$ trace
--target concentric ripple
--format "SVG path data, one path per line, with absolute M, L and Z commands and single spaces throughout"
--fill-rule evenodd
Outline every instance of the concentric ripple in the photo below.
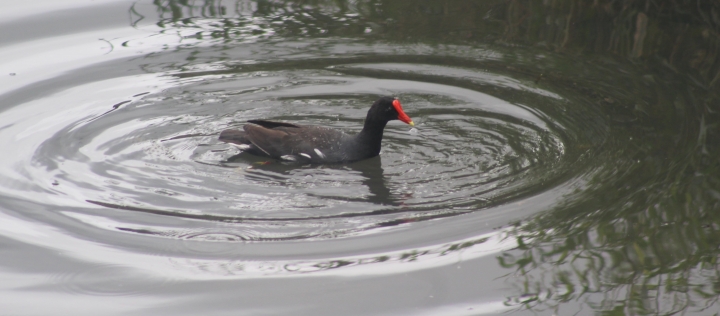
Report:
M 410 223 L 476 212 L 542 190 L 567 175 L 555 171 L 575 161 L 566 148 L 571 136 L 564 132 L 575 127 L 561 126 L 532 104 L 513 102 L 482 92 L 484 84 L 503 92 L 494 95 L 532 95 L 543 104 L 563 105 L 567 101 L 553 93 L 528 86 L 502 75 L 436 65 L 405 63 L 328 63 L 308 69 L 273 71 L 273 64 L 236 69 L 139 77 L 149 81 L 157 80 L 168 88 L 133 92 L 133 97 L 105 106 L 74 107 L 50 117 L 56 124 L 37 135 L 42 141 L 30 153 L 33 174 L 44 174 L 54 194 L 87 204 L 144 214 L 130 219 L 119 213 L 103 213 L 114 225 L 103 225 L 97 216 L 81 216 L 85 222 L 124 232 L 172 238 L 211 241 L 268 241 L 334 239 L 382 231 Z M 215 139 L 222 129 L 241 126 L 247 119 L 267 119 L 328 126 L 356 134 L 361 128 L 368 106 L 380 95 L 397 95 L 418 125 L 416 130 L 394 122 L 387 127 L 380 157 L 356 163 L 333 165 L 302 165 L 271 162 L 245 154 Z M 179 219 L 172 225 L 152 225 L 143 222 L 156 215 Z M 119 78 L 105 83 L 115 89 L 133 78 Z M 452 85 L 454 80 L 480 89 Z M 25 128 L 36 131 L 43 121 Z

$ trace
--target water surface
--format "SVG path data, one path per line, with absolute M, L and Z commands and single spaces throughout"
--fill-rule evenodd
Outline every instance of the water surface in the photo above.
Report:
M 685 15 L 662 8 L 592 6 L 570 1 L 565 4 L 379 2 L 336 3 L 224 2 L 191 5 L 183 2 L 120 1 L 90 4 L 69 1 L 8 11 L 5 26 L 20 30 L 0 37 L 4 77 L 0 94 L 0 143 L 6 152 L 0 159 L 0 238 L 3 309 L 13 314 L 42 315 L 62 310 L 78 314 L 164 315 L 169 314 L 400 314 L 413 315 L 546 314 L 667 314 L 710 315 L 717 309 L 719 205 L 717 110 L 718 63 L 712 50 L 719 42 L 713 20 L 682 20 L 703 15 L 693 10 Z M 351 133 L 359 132 L 368 107 L 380 95 L 398 96 L 417 129 L 395 121 L 387 126 L 381 156 L 360 162 L 334 165 L 297 165 L 253 157 L 217 140 L 218 132 L 256 118 L 333 127 Z M 608 31 L 608 26 L 623 19 L 634 22 Z

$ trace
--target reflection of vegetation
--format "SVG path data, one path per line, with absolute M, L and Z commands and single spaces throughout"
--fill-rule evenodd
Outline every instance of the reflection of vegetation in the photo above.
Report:
M 514 237 L 520 244 L 519 253 L 508 253 L 499 259 L 502 265 L 518 269 L 523 276 L 523 292 L 528 293 L 550 292 L 546 299 L 538 299 L 527 306 L 535 308 L 542 304 L 557 308 L 560 303 L 578 299 L 585 294 L 604 293 L 604 297 L 594 304 L 597 310 L 622 311 L 628 314 L 670 314 L 683 311 L 713 310 L 718 307 L 717 301 L 720 294 L 720 212 L 720 197 L 714 188 L 720 187 L 719 168 L 704 169 L 703 174 L 689 173 L 690 177 L 671 183 L 665 187 L 643 188 L 617 196 L 608 196 L 598 190 L 589 190 L 582 202 L 555 210 L 534 219 L 515 231 Z M 629 179 L 622 177 L 608 186 L 621 185 Z M 691 160 L 685 168 L 697 167 L 696 162 Z M 627 177 L 638 176 L 632 172 Z
M 720 292 L 720 194 L 720 143 L 717 90 L 720 62 L 719 20 L 708 20 L 709 12 L 720 12 L 717 8 L 704 8 L 709 2 L 686 2 L 687 7 L 640 7 L 627 0 L 627 6 L 599 5 L 600 11 L 568 7 L 568 18 L 577 19 L 577 29 L 572 30 L 569 39 L 552 41 L 555 50 L 609 52 L 634 58 L 645 58 L 644 66 L 649 69 L 665 66 L 671 71 L 681 71 L 693 78 L 687 82 L 674 82 L 657 69 L 643 79 L 630 79 L 619 85 L 627 76 L 618 74 L 611 77 L 612 83 L 593 82 L 596 91 L 606 90 L 606 95 L 632 95 L 623 104 L 635 104 L 636 119 L 614 123 L 615 139 L 633 139 L 620 155 L 602 157 L 610 167 L 597 172 L 578 196 L 567 199 L 567 203 L 531 220 L 517 229 L 513 235 L 521 246 L 517 252 L 509 252 L 499 258 L 502 265 L 519 270 L 522 291 L 529 294 L 513 301 L 535 311 L 546 309 L 560 310 L 565 302 L 582 301 L 604 315 L 674 314 L 691 312 L 710 315 L 717 312 Z M 608 114 L 616 121 L 621 111 L 617 101 L 595 96 Z
M 604 160 L 602 170 L 596 170 L 578 196 L 568 197 L 567 203 L 518 226 L 513 235 L 521 246 L 499 258 L 502 265 L 520 271 L 524 296 L 516 301 L 534 310 L 559 309 L 563 302 L 583 300 L 594 309 L 608 315 L 633 314 L 671 314 L 689 311 L 709 314 L 718 308 L 720 289 L 720 122 L 720 2 L 699 0 L 656 1 L 652 0 L 562 0 L 546 1 L 512 0 L 304 1 L 238 1 L 226 7 L 209 0 L 196 7 L 185 1 L 155 1 L 160 16 L 159 27 L 191 31 L 194 38 L 225 43 L 250 39 L 342 37 L 393 42 L 419 42 L 433 44 L 493 44 L 525 50 L 532 47 L 535 53 L 556 52 L 567 56 L 565 62 L 549 65 L 520 65 L 530 70 L 533 80 L 550 81 L 562 88 L 579 90 L 608 117 L 614 129 L 608 140 L 620 149 L 597 159 Z M 582 72 L 573 65 L 602 60 L 605 74 Z M 344 266 L 353 263 L 338 262 L 315 268 Z M 627 72 L 628 63 L 616 60 L 628 57 L 634 68 Z M 619 74 L 629 72 L 641 73 L 640 79 Z M 668 77 L 687 79 L 678 84 Z
M 660 59 L 662 63 L 673 68 L 687 68 L 700 75 L 707 84 L 714 87 L 720 87 L 720 3 L 715 1 L 693 0 L 662 1 L 630 0 L 597 0 L 591 1 L 564 0 L 546 1 L 516 0 L 474 1 L 470 0 L 356 1 L 244 1 L 224 2 L 208 0 L 199 3 L 182 0 L 154 0 L 159 16 L 158 25 L 163 28 L 196 29 L 198 38 L 242 40 L 248 37 L 291 36 L 344 36 L 383 39 L 397 41 L 417 41 L 441 43 L 468 42 L 518 44 L 541 46 L 564 52 L 607 52 L 621 56 Z M 130 13 L 137 18 L 143 17 L 132 8 Z
M 275 36 L 291 37 L 300 36 L 355 36 L 367 33 L 371 25 L 364 22 L 357 13 L 349 9 L 349 4 L 342 1 L 316 1 L 300 4 L 290 4 L 282 2 L 258 1 L 236 1 L 229 7 L 217 2 L 208 0 L 198 5 L 187 1 L 177 0 L 160 1 L 154 0 L 159 16 L 158 27 L 183 31 L 195 31 L 192 35 L 184 34 L 185 38 L 210 39 L 220 39 L 226 42 L 266 39 Z M 136 12 L 133 7 L 131 14 L 141 20 L 142 15 Z

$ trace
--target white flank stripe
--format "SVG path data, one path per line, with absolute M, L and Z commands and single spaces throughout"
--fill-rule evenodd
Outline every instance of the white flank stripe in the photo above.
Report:
M 235 143 L 231 144 L 235 146 L 239 149 L 242 150 L 246 150 L 250 148 L 251 146 L 247 144 L 233 144 Z
M 325 156 L 319 149 L 315 148 L 314 150 L 317 155 L 321 158 L 325 158 Z
M 311 156 L 305 153 L 300 153 L 300 155 L 308 158 L 311 159 Z
M 291 155 L 284 155 L 280 157 L 281 159 L 286 160 L 292 161 L 296 161 L 296 160 L 295 156 Z

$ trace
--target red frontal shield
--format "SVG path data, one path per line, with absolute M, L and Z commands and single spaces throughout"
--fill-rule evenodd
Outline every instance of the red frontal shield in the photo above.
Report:
M 399 120 L 408 124 L 414 127 L 414 123 L 404 111 L 399 100 L 394 100 L 392 103 L 393 107 L 395 108 L 398 113 L 398 118 Z

